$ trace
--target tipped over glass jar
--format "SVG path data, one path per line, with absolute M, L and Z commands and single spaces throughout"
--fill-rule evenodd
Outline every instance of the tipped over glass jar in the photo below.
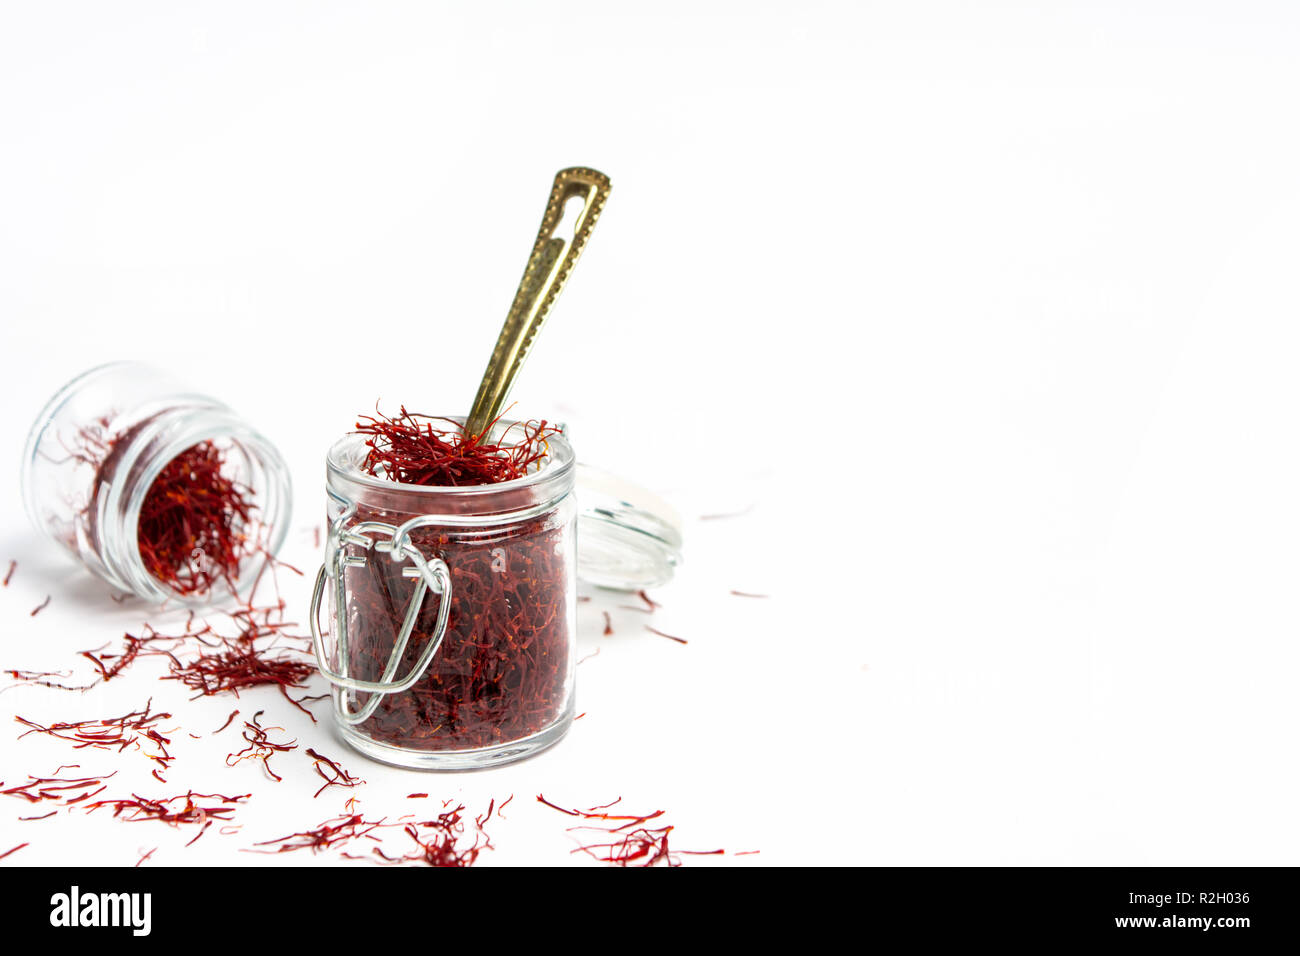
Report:
M 286 538 L 291 510 L 291 486 L 287 468 L 276 448 L 224 403 L 195 392 L 166 372 L 136 362 L 115 362 L 89 370 L 60 389 L 40 412 L 28 436 L 22 463 L 22 490 L 27 512 L 37 528 L 112 587 L 152 602 L 199 606 L 246 594 Z

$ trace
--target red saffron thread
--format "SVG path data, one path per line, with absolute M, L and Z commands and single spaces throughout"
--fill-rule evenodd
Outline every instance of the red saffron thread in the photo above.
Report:
M 308 849 L 314 853 L 353 841 L 369 834 L 377 828 L 383 825 L 383 821 L 364 821 L 361 815 L 355 813 L 327 820 L 311 830 L 296 832 L 280 838 L 254 844 L 255 847 L 276 846 L 275 850 L 258 851 L 254 850 L 249 852 L 269 852 L 280 853 Z
M 225 819 L 234 812 L 238 804 L 245 802 L 252 794 L 247 794 L 230 797 L 219 794 L 202 794 L 188 791 L 184 794 L 155 800 L 134 794 L 129 798 L 105 800 L 86 805 L 88 813 L 106 805 L 114 808 L 113 817 L 121 816 L 128 822 L 155 820 L 174 826 L 185 824 L 204 824 L 210 819 Z M 196 797 L 200 800 L 219 800 L 221 805 L 204 806 L 194 801 Z M 182 800 L 184 804 L 174 810 L 172 805 Z
M 11 579 L 17 566 L 16 560 L 11 560 L 9 563 L 8 568 L 3 580 L 3 586 L 8 587 Z
M 320 754 L 312 748 L 307 748 L 306 754 L 313 758 L 315 771 L 326 782 L 314 793 L 314 798 L 330 786 L 339 786 L 345 788 L 353 788 L 366 782 L 353 776 L 334 761 Z
M 78 749 L 89 747 L 121 752 L 129 747 L 142 751 L 142 742 L 152 743 L 154 752 L 145 755 L 160 766 L 153 773 L 158 779 L 163 780 L 159 773 L 166 770 L 173 758 L 166 749 L 172 740 L 162 735 L 154 725 L 172 716 L 169 712 L 151 713 L 151 699 L 142 710 L 133 711 L 120 717 L 72 722 L 59 722 L 46 726 L 17 715 L 15 720 L 30 728 L 19 736 L 19 740 L 35 732 L 70 742 Z
M 177 680 L 195 692 L 193 698 L 229 693 L 239 697 L 239 691 L 259 686 L 276 686 L 284 698 L 313 719 L 317 719 L 302 703 L 309 698 L 293 698 L 289 693 L 289 687 L 302 687 L 316 671 L 315 666 L 303 657 L 294 656 L 305 653 L 305 647 L 277 648 L 277 642 L 284 639 L 307 640 L 287 632 L 291 624 L 282 620 L 284 604 L 282 600 L 270 606 L 247 606 L 229 613 L 240 630 L 235 636 L 218 635 L 210 626 L 178 636 L 174 640 L 194 639 L 200 647 L 197 656 L 187 661 L 180 660 L 174 652 L 168 652 L 170 674 L 160 679 Z
M 612 627 L 612 622 L 610 614 L 608 611 L 603 611 L 604 619 L 605 619 L 604 636 L 609 636 L 614 634 L 614 630 Z
M 268 728 L 261 727 L 259 718 L 265 711 L 258 711 L 251 720 L 245 722 L 243 736 L 249 745 L 242 750 L 228 755 L 226 761 L 228 767 L 247 759 L 257 759 L 262 761 L 268 775 L 278 782 L 284 779 L 271 768 L 269 760 L 275 753 L 288 751 L 297 748 L 297 741 L 279 742 L 270 740 L 268 730 L 284 730 L 280 727 Z
M 3 853 L 0 853 L 0 859 L 3 859 L 23 848 L 30 845 L 29 843 L 25 842 L 18 845 Z
M 239 715 L 240 711 L 237 709 L 231 712 L 231 713 L 223 725 L 213 732 L 213 735 L 218 734 L 229 726 L 233 721 L 235 717 Z
M 688 644 L 687 640 L 661 631 L 647 624 L 645 629 L 659 636 L 664 637 L 682 644 Z
M 404 829 L 419 849 L 413 854 L 402 859 L 422 862 L 435 867 L 467 867 L 473 864 L 481 851 L 491 846 L 481 826 L 491 814 L 491 804 L 488 813 L 481 821 L 477 821 L 472 844 L 468 847 L 462 846 L 461 835 L 465 828 L 460 817 L 465 807 L 461 806 L 445 811 L 432 820 L 413 825 L 407 825 Z
M 142 855 L 138 861 L 133 865 L 137 868 L 152 856 L 159 847 L 155 847 Z
M 56 775 L 49 777 L 34 777 L 30 775 L 26 783 L 0 791 L 0 795 L 19 797 L 33 803 L 50 800 L 65 806 L 80 802 L 103 791 L 106 787 L 103 782 L 116 774 L 116 770 L 104 776 L 76 778 L 61 778 Z
M 63 690 L 75 690 L 84 691 L 89 689 L 94 684 L 74 686 L 45 679 L 51 677 L 66 677 L 71 675 L 71 671 L 65 672 L 48 672 L 17 670 L 12 669 L 4 672 L 19 681 L 38 686 L 43 686 Z M 13 684 L 6 688 L 1 693 L 23 685 L 21 684 Z
M 34 617 L 50 604 L 51 600 L 51 596 L 47 595 L 45 599 L 42 603 L 32 610 L 30 616 Z
M 494 801 L 484 816 L 475 819 L 472 833 L 465 825 L 464 806 L 445 802 L 443 811 L 431 820 L 408 823 L 365 820 L 360 814 L 351 813 L 329 819 L 314 828 L 254 844 L 254 847 L 276 847 L 268 850 L 251 849 L 247 852 L 279 853 L 310 849 L 314 854 L 324 850 L 348 847 L 363 839 L 382 843 L 383 832 L 399 829 L 415 844 L 415 849 L 398 854 L 386 851 L 382 846 L 371 847 L 369 853 L 359 855 L 341 851 L 344 858 L 388 865 L 408 863 L 423 863 L 433 866 L 464 867 L 472 865 L 483 850 L 492 848 L 483 826 L 491 819 Z
M 705 851 L 669 850 L 669 835 L 674 828 L 670 825 L 649 828 L 645 824 L 662 816 L 664 811 L 660 810 L 647 814 L 617 814 L 604 812 L 622 801 L 620 797 L 609 804 L 584 810 L 563 808 L 549 801 L 539 794 L 538 801 L 562 813 L 588 821 L 597 821 L 602 825 L 584 824 L 568 828 L 569 832 L 587 832 L 609 838 L 607 842 L 584 843 L 570 852 L 582 852 L 602 862 L 625 867 L 631 866 L 648 867 L 661 863 L 670 867 L 681 866 L 678 854 L 713 855 L 725 852 L 721 850 Z

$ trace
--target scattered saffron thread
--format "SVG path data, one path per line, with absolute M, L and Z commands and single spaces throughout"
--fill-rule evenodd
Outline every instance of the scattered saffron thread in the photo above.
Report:
M 0 853 L 0 859 L 3 859 L 23 848 L 31 844 L 25 842 L 18 845 L 3 853 Z
M 588 833 L 593 835 L 582 839 L 600 840 L 607 838 L 608 842 L 585 842 L 570 852 L 582 852 L 602 862 L 625 867 L 649 867 L 661 863 L 670 867 L 681 866 L 680 855 L 721 855 L 725 850 L 696 851 L 670 850 L 668 838 L 674 827 L 670 825 L 645 826 L 664 815 L 661 809 L 648 814 L 621 814 L 604 812 L 621 802 L 621 797 L 608 804 L 583 810 L 565 808 L 551 802 L 539 793 L 537 800 L 547 806 L 569 816 L 596 823 L 585 823 L 568 828 L 569 832 Z
M 177 680 L 196 693 L 192 698 L 228 693 L 238 697 L 240 691 L 259 686 L 275 686 L 287 700 L 314 720 L 315 716 L 302 704 L 306 698 L 292 698 L 288 688 L 303 686 L 316 671 L 316 667 L 305 659 L 306 647 L 276 647 L 280 640 L 306 640 L 286 632 L 293 625 L 283 620 L 284 603 L 282 599 L 269 606 L 246 606 L 228 614 L 240 631 L 234 636 L 218 635 L 209 623 L 200 629 L 176 636 L 173 640 L 191 640 L 199 646 L 198 655 L 184 662 L 172 651 L 164 652 L 169 659 L 170 674 L 161 679 Z
M 146 752 L 147 757 L 159 765 L 153 774 L 161 781 L 160 771 L 165 771 L 173 759 L 167 748 L 172 739 L 162 735 L 155 725 L 171 717 L 170 712 L 151 713 L 151 699 L 142 710 L 133 711 L 120 717 L 72 722 L 59 722 L 46 726 L 17 715 L 15 720 L 31 729 L 19 735 L 19 740 L 35 732 L 70 742 L 78 749 L 89 747 L 121 752 L 129 747 L 142 751 L 142 741 L 151 744 L 153 752 Z
M 314 794 L 314 798 L 330 786 L 337 786 L 345 788 L 353 788 L 366 782 L 353 776 L 334 761 L 320 754 L 312 748 L 307 748 L 306 754 L 313 758 L 315 771 L 325 782 Z
M 645 629 L 659 636 L 664 637 L 682 644 L 688 644 L 687 640 L 661 631 L 647 624 Z
M 245 802 L 252 794 L 247 794 L 230 797 L 219 794 L 202 794 L 188 791 L 184 794 L 155 800 L 134 794 L 129 798 L 102 800 L 85 806 L 89 813 L 101 807 L 114 807 L 114 818 L 121 816 L 127 822 L 155 820 L 174 826 L 185 824 L 204 824 L 210 819 L 225 819 L 234 812 L 238 804 Z M 218 800 L 221 804 L 205 806 L 194 801 L 199 800 Z M 180 801 L 184 802 L 178 809 L 172 806 Z
M 30 775 L 26 783 L 0 791 L 0 795 L 19 797 L 33 803 L 45 801 L 55 801 L 58 805 L 69 806 L 81 802 L 101 792 L 107 788 L 104 781 L 115 775 L 116 771 L 103 776 L 96 776 L 77 778 L 61 778 L 56 775 L 49 777 L 34 777 Z
M 50 604 L 51 600 L 51 596 L 47 595 L 45 599 L 42 603 L 32 610 L 30 616 L 34 617 Z
M 276 846 L 275 850 L 249 852 L 269 852 L 280 853 L 308 849 L 314 853 L 367 836 L 376 829 L 383 825 L 383 821 L 365 821 L 360 814 L 354 814 L 329 819 L 312 829 L 295 833 L 279 838 L 254 844 L 255 847 L 266 846 Z
M 605 619 L 604 636 L 609 636 L 614 634 L 610 613 L 607 611 L 603 611 L 604 619 Z
M 413 855 L 401 857 L 405 860 L 419 861 L 435 867 L 467 867 L 473 864 L 482 850 L 491 847 L 482 826 L 491 814 L 491 804 L 488 813 L 481 821 L 477 820 L 472 844 L 467 847 L 462 846 L 461 835 L 465 829 L 461 816 L 464 806 L 444 811 L 432 820 L 417 824 L 409 824 L 403 828 L 418 848 Z
M 235 717 L 239 715 L 240 711 L 237 709 L 232 711 L 226 721 L 216 731 L 212 732 L 214 736 L 230 726 Z
M 66 677 L 71 675 L 71 671 L 65 672 L 49 672 L 18 670 L 11 669 L 4 671 L 20 683 L 10 685 L 0 692 L 11 690 L 26 683 L 31 685 L 48 687 L 63 690 L 74 690 L 85 691 L 94 685 L 75 686 L 67 685 L 57 681 L 48 680 L 49 677 Z
M 339 849 L 343 858 L 387 865 L 418 863 L 442 867 L 466 867 L 472 865 L 483 850 L 492 848 L 484 827 L 491 817 L 495 805 L 493 800 L 484 816 L 475 818 L 472 830 L 465 825 L 464 806 L 444 802 L 444 810 L 432 819 L 408 823 L 380 820 L 368 821 L 355 812 L 332 818 L 311 829 L 254 844 L 254 847 L 276 847 L 264 850 L 253 849 L 248 852 L 278 853 L 310 850 L 314 853 L 330 849 Z M 398 829 L 415 844 L 415 848 L 399 853 L 388 852 L 381 846 L 371 846 L 369 853 L 355 854 L 342 850 L 364 839 L 382 843 L 382 833 Z
M 228 767 L 247 759 L 261 760 L 269 776 L 278 782 L 283 780 L 271 767 L 269 761 L 274 754 L 296 749 L 297 745 L 296 740 L 281 742 L 270 740 L 268 730 L 284 730 L 279 727 L 265 728 L 261 726 L 259 718 L 265 711 L 258 711 L 251 720 L 244 723 L 243 737 L 249 745 L 242 750 L 228 755 L 226 761 Z
M 16 560 L 11 560 L 9 563 L 8 568 L 3 580 L 3 586 L 8 587 L 11 579 L 15 571 L 17 564 Z

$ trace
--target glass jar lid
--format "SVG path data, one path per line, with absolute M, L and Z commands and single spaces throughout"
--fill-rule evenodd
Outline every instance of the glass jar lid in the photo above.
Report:
M 643 488 L 601 470 L 578 463 L 575 494 L 579 510 L 577 521 L 577 575 L 583 582 L 593 585 L 623 590 L 635 590 L 660 586 L 669 581 L 681 559 L 682 536 L 680 520 L 671 506 Z

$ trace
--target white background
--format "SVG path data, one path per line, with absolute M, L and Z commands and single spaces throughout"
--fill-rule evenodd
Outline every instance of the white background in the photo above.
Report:
M 671 499 L 686 519 L 686 565 L 659 598 L 658 626 L 691 642 L 666 642 L 606 593 L 583 608 L 579 710 L 587 713 L 558 748 L 508 769 L 446 776 L 391 770 L 361 759 L 268 691 L 188 703 L 153 660 L 83 698 L 19 687 L 0 696 L 0 780 L 46 773 L 74 752 L 17 735 L 12 713 L 47 720 L 116 715 L 154 696 L 181 728 L 168 790 L 254 791 L 237 835 L 205 837 L 78 812 L 21 824 L 25 802 L 0 804 L 0 848 L 30 842 L 5 863 L 129 863 L 222 864 L 313 863 L 305 854 L 253 858 L 240 850 L 338 813 L 340 790 L 320 796 L 302 751 L 276 758 L 284 784 L 222 762 L 236 737 L 204 738 L 234 708 L 257 710 L 367 779 L 360 806 L 369 817 L 408 813 L 412 790 L 464 801 L 473 812 L 515 794 L 483 863 L 580 864 L 562 817 L 533 800 L 664 810 L 682 849 L 761 850 L 756 856 L 687 857 L 688 864 L 1295 864 L 1300 454 L 1295 441 L 1300 169 L 1300 17 L 1289 3 L 863 3 L 857 4 L 7 3 L 0 7 L 0 460 L 0 565 L 20 563 L 0 602 L 0 668 L 60 669 L 154 614 L 109 602 L 103 587 L 30 529 L 19 502 L 17 468 L 26 429 L 45 399 L 70 376 L 111 357 L 155 360 L 237 407 L 285 452 L 298 504 L 286 559 L 314 569 L 311 529 L 323 510 L 323 451 L 379 398 L 440 414 L 465 411 L 512 295 L 556 169 L 591 164 L 615 182 L 609 205 L 514 394 L 521 414 L 568 420 L 581 458 L 629 476 Z M 159 796 L 140 756 L 81 753 L 84 770 L 123 767 L 119 782 Z M 307 584 L 287 581 L 294 617 L 305 615 Z M 599 608 L 614 608 L 615 636 L 602 638 Z

